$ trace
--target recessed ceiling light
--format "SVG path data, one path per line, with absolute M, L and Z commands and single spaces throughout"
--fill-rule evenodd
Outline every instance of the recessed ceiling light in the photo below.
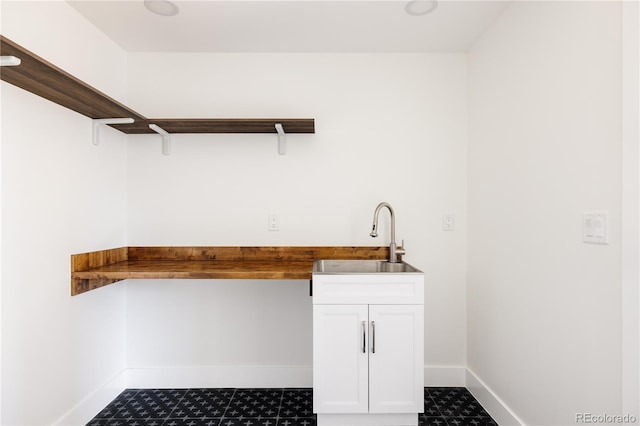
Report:
M 156 14 L 164 16 L 173 16 L 178 14 L 179 10 L 177 6 L 173 3 L 167 0 L 144 0 L 144 4 L 147 9 Z
M 438 0 L 411 0 L 406 4 L 405 9 L 406 13 L 410 15 L 417 16 L 425 15 L 431 13 L 437 8 L 438 4 Z

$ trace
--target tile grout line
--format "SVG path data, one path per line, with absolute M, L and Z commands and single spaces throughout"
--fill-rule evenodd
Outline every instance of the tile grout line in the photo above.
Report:
M 187 389 L 177 402 L 176 401 L 175 407 L 170 410 L 168 415 L 167 416 L 163 418 L 163 423 L 167 421 L 167 420 L 171 418 L 171 414 L 180 406 L 180 404 L 184 399 L 188 393 L 191 389 L 190 387 L 189 389 Z M 174 390 L 176 389 L 171 389 Z

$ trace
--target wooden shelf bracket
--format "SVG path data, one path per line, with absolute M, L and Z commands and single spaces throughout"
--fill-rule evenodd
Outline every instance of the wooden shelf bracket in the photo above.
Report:
M 100 125 L 117 124 L 129 124 L 134 123 L 134 118 L 103 118 L 99 119 L 92 119 L 92 141 L 93 145 L 99 145 L 99 129 Z
M 160 135 L 161 135 L 162 139 L 162 153 L 166 156 L 170 155 L 170 149 L 171 135 L 166 131 L 159 126 L 155 124 L 149 124 L 149 128 Z
M 283 125 L 280 123 L 275 123 L 275 128 L 278 134 L 278 152 L 281 156 L 286 154 L 286 134 L 284 131 Z
M 21 59 L 14 56 L 0 56 L 0 66 L 17 66 L 21 64 Z

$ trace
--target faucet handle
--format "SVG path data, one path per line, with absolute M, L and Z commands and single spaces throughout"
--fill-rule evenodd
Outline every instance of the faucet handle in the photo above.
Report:
M 406 251 L 404 247 L 404 239 L 402 239 L 401 247 L 396 249 L 396 254 L 401 255 L 405 255 L 406 253 Z

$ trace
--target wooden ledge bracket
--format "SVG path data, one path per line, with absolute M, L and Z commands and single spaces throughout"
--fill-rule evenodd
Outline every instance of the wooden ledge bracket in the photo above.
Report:
M 14 56 L 0 56 L 0 66 L 19 66 L 21 63 L 21 59 L 18 58 Z
M 283 125 L 280 123 L 276 123 L 275 128 L 278 134 L 278 152 L 281 156 L 286 154 L 286 133 L 284 132 Z
M 102 118 L 100 119 L 92 119 L 92 143 L 97 146 L 99 143 L 99 129 L 100 125 L 117 124 L 129 124 L 134 123 L 134 118 Z
M 162 136 L 162 153 L 166 156 L 170 155 L 170 149 L 171 135 L 159 126 L 155 124 L 149 124 L 149 128 Z

